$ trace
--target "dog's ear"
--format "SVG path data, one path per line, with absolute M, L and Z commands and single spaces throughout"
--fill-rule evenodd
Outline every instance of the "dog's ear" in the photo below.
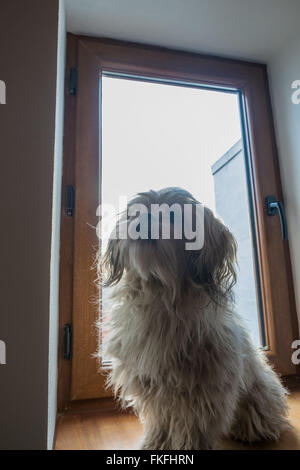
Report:
M 118 239 L 114 239 L 110 238 L 106 251 L 101 261 L 101 270 L 103 274 L 104 278 L 104 285 L 109 286 L 117 284 L 121 280 L 124 270 L 124 263 L 122 251 L 121 246 L 122 240 Z
M 210 292 L 213 297 L 223 293 L 227 293 L 236 282 L 236 274 L 235 270 L 236 258 L 236 242 L 234 237 L 230 231 L 219 219 L 215 217 L 211 210 L 205 207 L 204 226 L 204 244 L 201 250 L 195 253 L 191 253 L 190 274 L 192 278 L 197 284 L 202 284 Z

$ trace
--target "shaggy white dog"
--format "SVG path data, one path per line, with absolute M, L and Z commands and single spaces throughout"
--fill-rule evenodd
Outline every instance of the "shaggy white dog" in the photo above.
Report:
M 112 370 L 107 384 L 112 385 L 123 406 L 132 406 L 143 422 L 144 434 L 141 449 L 216 449 L 221 437 L 226 435 L 249 443 L 262 440 L 278 439 L 282 430 L 288 427 L 287 419 L 286 392 L 275 373 L 267 363 L 263 353 L 255 347 L 234 307 L 232 292 L 235 276 L 236 243 L 230 231 L 205 206 L 204 211 L 204 247 L 198 250 L 186 250 L 185 239 L 129 239 L 111 238 L 101 266 L 108 286 L 115 285 L 112 297 L 113 303 L 108 326 L 109 331 L 104 354 L 112 359 Z M 128 211 L 133 204 L 141 203 L 150 209 L 151 204 L 192 204 L 193 208 L 199 203 L 187 192 L 178 188 L 168 188 L 157 192 L 153 191 L 139 194 L 129 205 L 117 226 L 129 219 Z

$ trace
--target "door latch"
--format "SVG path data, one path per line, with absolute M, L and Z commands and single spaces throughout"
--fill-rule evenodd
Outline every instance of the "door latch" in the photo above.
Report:
M 271 195 L 266 197 L 266 204 L 267 214 L 270 216 L 274 216 L 278 214 L 280 219 L 281 230 L 282 236 L 282 240 L 287 240 L 288 238 L 288 234 L 286 217 L 284 207 L 282 202 L 277 200 L 274 196 Z

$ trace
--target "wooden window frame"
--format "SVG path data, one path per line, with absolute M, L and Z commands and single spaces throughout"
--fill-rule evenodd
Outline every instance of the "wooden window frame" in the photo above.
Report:
M 83 392 L 77 395 L 71 393 L 72 381 L 85 381 L 85 377 L 74 377 L 71 371 L 71 362 L 63 359 L 63 327 L 65 323 L 80 323 L 82 328 L 90 328 L 97 315 L 96 306 L 90 302 L 88 308 L 86 303 L 96 292 L 94 282 L 95 273 L 86 269 L 87 259 L 92 264 L 97 244 L 96 234 L 91 230 L 86 236 L 90 242 L 84 246 L 76 245 L 76 241 L 82 232 L 87 230 L 85 221 L 80 221 L 80 213 L 88 214 L 90 222 L 97 224 L 96 212 L 90 209 L 98 205 L 98 191 L 101 184 L 100 145 L 99 79 L 102 70 L 112 72 L 202 84 L 241 91 L 244 114 L 244 127 L 249 144 L 248 161 L 252 186 L 256 236 L 258 253 L 266 338 L 269 349 L 265 354 L 283 376 L 296 373 L 296 368 L 291 362 L 291 342 L 299 337 L 288 242 L 282 242 L 279 218 L 267 216 L 264 202 L 267 195 L 274 194 L 279 200 L 283 200 L 266 65 L 262 64 L 209 56 L 105 39 L 68 35 L 67 46 L 63 180 L 63 194 L 67 185 L 74 185 L 76 190 L 75 217 L 67 217 L 62 197 L 60 283 L 60 309 L 58 410 L 62 411 L 72 399 L 92 398 Z M 69 94 L 70 68 L 78 68 L 78 91 L 76 96 Z M 74 360 L 81 360 L 80 355 L 87 345 L 81 344 L 74 329 Z M 95 350 L 97 345 L 95 335 L 91 335 L 91 348 Z M 103 383 L 104 378 L 100 373 L 101 379 L 95 382 L 95 388 Z M 81 190 L 88 185 L 89 193 Z M 86 277 L 84 281 L 80 274 L 84 271 Z

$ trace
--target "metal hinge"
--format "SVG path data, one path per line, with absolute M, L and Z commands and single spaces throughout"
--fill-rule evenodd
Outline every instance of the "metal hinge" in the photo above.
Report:
M 66 215 L 72 217 L 74 213 L 75 205 L 75 190 L 74 186 L 70 185 L 66 186 L 66 206 L 65 211 L 66 209 Z
M 69 94 L 72 95 L 76 95 L 77 93 L 78 75 L 78 73 L 77 68 L 72 68 L 70 69 L 69 82 Z
M 63 355 L 64 359 L 68 360 L 72 360 L 73 333 L 72 325 L 70 324 L 65 324 L 63 328 Z

